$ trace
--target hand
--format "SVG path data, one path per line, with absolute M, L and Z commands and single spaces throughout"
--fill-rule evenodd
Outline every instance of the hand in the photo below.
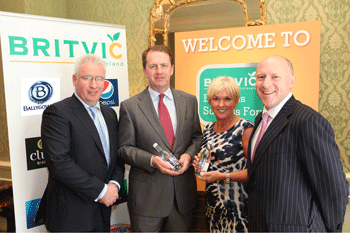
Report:
M 194 156 L 194 160 L 192 166 L 193 164 L 193 167 L 197 168 L 198 162 L 199 162 L 200 154 L 199 152 L 196 157 L 196 155 Z
M 197 176 L 198 179 L 209 182 L 213 182 L 221 180 L 225 180 L 226 178 L 226 173 L 222 173 L 217 171 L 212 171 L 208 172 L 202 172 L 201 175 L 203 176 Z
M 190 163 L 192 159 L 190 155 L 186 154 L 184 154 L 180 156 L 179 162 L 183 164 L 183 166 L 178 172 L 179 174 L 183 174 L 189 167 Z
M 107 183 L 108 189 L 106 193 L 103 198 L 98 201 L 108 207 L 112 205 L 119 197 L 119 193 L 118 195 L 119 190 L 117 186 L 118 185 L 116 185 L 112 183 Z
M 179 173 L 172 170 L 171 165 L 158 156 L 154 156 L 152 159 L 152 165 L 160 171 L 161 173 L 170 175 L 172 176 L 179 175 Z

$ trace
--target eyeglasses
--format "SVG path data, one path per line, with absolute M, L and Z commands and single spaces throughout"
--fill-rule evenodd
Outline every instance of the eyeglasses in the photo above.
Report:
M 103 82 L 105 78 L 100 76 L 95 77 L 89 76 L 82 76 L 84 77 L 80 77 L 85 81 L 91 82 L 93 79 L 97 82 Z

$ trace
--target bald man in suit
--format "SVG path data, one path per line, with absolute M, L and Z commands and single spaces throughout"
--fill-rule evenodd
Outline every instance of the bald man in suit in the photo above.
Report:
M 120 129 L 119 133 L 120 143 L 119 153 L 126 163 L 131 165 L 129 180 L 128 206 L 131 222 L 132 231 L 143 232 L 176 231 L 181 232 L 188 231 L 190 226 L 192 209 L 195 203 L 196 183 L 193 166 L 189 166 L 195 155 L 199 152 L 202 136 L 199 120 L 197 100 L 195 96 L 170 88 L 170 79 L 174 69 L 172 56 L 169 49 L 164 46 L 154 46 L 147 49 L 143 54 L 143 72 L 149 83 L 148 87 L 141 93 L 121 103 L 120 112 Z M 159 143 L 160 147 L 172 153 L 184 166 L 178 171 L 173 171 L 168 163 L 157 156 L 157 151 L 151 146 L 155 143 Z M 163 127 L 159 117 L 161 111 L 157 108 L 162 97 L 170 116 L 171 126 Z M 175 136 L 175 140 L 168 139 L 169 127 Z
M 253 132 L 250 140 L 248 156 L 248 194 L 249 198 L 248 215 L 249 232 L 260 232 L 264 231 L 277 232 L 341 232 L 349 193 L 349 189 L 340 159 L 338 146 L 335 142 L 333 129 L 328 121 L 318 113 L 295 99 L 291 92 L 296 80 L 291 62 L 285 58 L 278 56 L 268 56 L 258 64 L 256 72 L 256 91 L 264 106 L 263 112 L 256 117 Z M 259 143 L 259 135 L 263 128 L 267 128 Z

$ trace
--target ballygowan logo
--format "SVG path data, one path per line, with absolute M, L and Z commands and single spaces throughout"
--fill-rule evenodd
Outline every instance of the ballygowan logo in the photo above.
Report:
M 30 100 L 35 103 L 40 105 L 47 101 L 51 98 L 53 91 L 53 89 L 51 85 L 47 82 L 43 81 L 39 81 L 32 85 L 28 93 Z
M 27 164 L 27 169 L 30 170 L 46 167 L 46 160 L 45 160 L 42 146 L 42 142 L 40 137 L 35 137 L 37 138 L 26 138 L 25 140 L 26 144 Z

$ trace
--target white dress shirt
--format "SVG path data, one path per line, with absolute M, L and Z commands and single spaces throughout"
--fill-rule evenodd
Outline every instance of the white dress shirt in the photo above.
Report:
M 267 110 L 264 106 L 262 114 L 265 114 L 263 113 L 268 112 L 269 116 L 270 116 L 268 122 L 266 129 L 267 131 L 267 129 L 273 120 L 277 115 L 282 108 L 288 100 L 292 97 L 292 93 L 289 93 L 277 106 L 269 110 Z M 251 146 L 251 157 L 254 150 L 257 139 L 261 128 L 262 122 L 261 120 L 253 136 Z
M 174 98 L 171 90 L 170 87 L 163 93 L 165 95 L 163 99 L 163 101 L 168 110 L 172 123 L 173 128 L 174 132 L 174 136 L 176 137 L 176 128 L 177 124 L 176 111 Z M 150 94 L 154 107 L 158 115 L 158 111 L 159 95 L 161 94 L 148 87 L 148 90 Z
M 105 121 L 100 108 L 100 104 L 98 101 L 96 105 L 95 106 L 101 111 L 98 111 L 98 117 L 101 123 L 105 125 L 106 129 L 107 127 Z M 89 105 L 82 100 L 79 95 L 75 92 L 74 94 L 83 105 L 89 114 L 92 119 L 91 111 L 90 113 L 89 109 L 90 105 Z M 108 189 L 108 188 L 107 184 L 105 184 L 103 189 L 99 195 L 95 200 L 95 202 L 103 198 L 106 193 Z M 110 180 L 109 183 L 113 183 L 113 184 L 117 185 L 119 191 L 120 189 L 120 185 L 118 182 L 114 180 Z M 107 132 L 107 137 L 108 143 L 109 145 L 109 137 Z
M 176 130 L 177 124 L 176 111 L 174 98 L 172 93 L 170 87 L 163 93 L 164 95 L 163 102 L 167 108 L 171 119 L 174 133 L 175 138 L 176 136 Z M 157 113 L 157 115 L 159 115 L 158 110 L 158 106 L 160 98 L 159 95 L 161 94 L 148 87 L 148 90 L 150 94 L 155 110 Z M 152 163 L 152 158 L 153 160 L 154 154 L 151 158 L 150 163 L 151 167 L 154 167 Z

